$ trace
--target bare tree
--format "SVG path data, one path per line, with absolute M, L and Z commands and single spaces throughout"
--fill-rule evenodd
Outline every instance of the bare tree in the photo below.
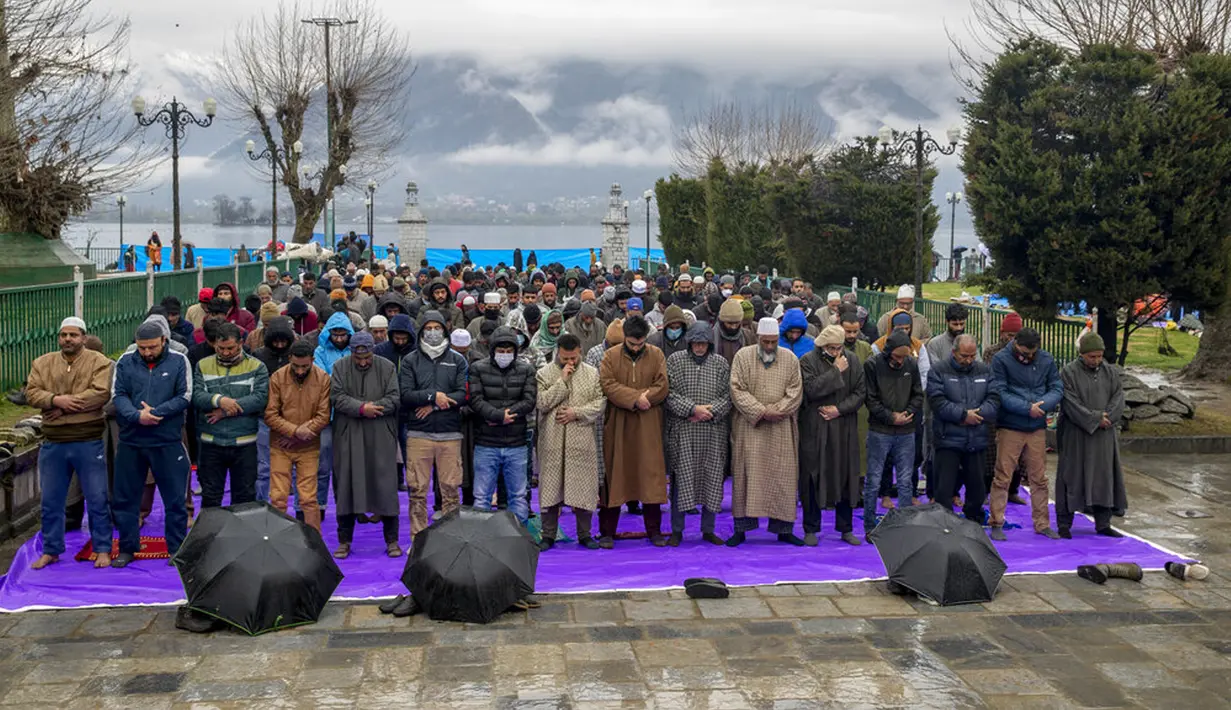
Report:
M 220 64 L 220 94 L 246 128 L 259 133 L 258 150 L 280 151 L 277 158 L 280 183 L 288 190 L 295 213 L 294 242 L 309 242 L 315 224 L 332 193 L 349 183 L 362 186 L 367 179 L 383 175 L 405 137 L 404 120 L 409 95 L 407 84 L 413 72 L 408 37 L 380 15 L 371 0 L 336 0 L 322 7 L 294 1 L 280 3 L 277 9 L 253 18 L 239 28 L 227 46 Z M 322 30 L 302 20 L 322 15 L 358 21 L 356 25 L 331 28 L 331 91 L 325 92 L 324 37 Z M 311 185 L 301 174 L 302 164 L 321 168 L 321 176 Z M 333 129 L 332 145 L 323 139 L 326 110 Z M 299 140 L 304 146 L 304 155 L 295 155 L 291 147 Z
M 88 210 L 93 200 L 128 189 L 148 176 L 160 147 L 140 142 L 141 129 L 126 106 L 133 87 L 126 54 L 129 31 L 128 19 L 92 13 L 92 0 L 0 0 L 0 229 L 58 238 L 62 227 L 70 217 Z
M 794 162 L 807 157 L 819 158 L 828 152 L 832 144 L 833 123 L 817 106 L 808 106 L 789 99 L 781 103 L 742 104 L 734 101 L 716 101 L 688 116 L 676 127 L 673 145 L 673 154 L 678 172 L 689 177 L 705 174 L 714 159 L 730 167 L 746 164 L 774 165 Z

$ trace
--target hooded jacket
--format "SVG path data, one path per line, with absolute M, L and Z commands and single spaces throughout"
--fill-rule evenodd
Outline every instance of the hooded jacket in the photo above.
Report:
M 396 314 L 389 322 L 387 333 L 390 339 L 376 345 L 373 352 L 377 355 L 392 361 L 400 372 L 402 361 L 404 357 L 416 349 L 417 345 L 413 323 L 407 314 Z M 392 341 L 391 335 L 398 332 L 407 333 L 410 337 L 408 343 L 404 348 L 398 349 Z M 399 412 L 405 412 L 401 408 Z
M 266 327 L 264 335 L 264 345 L 252 354 L 265 365 L 267 372 L 271 376 L 289 362 L 289 351 L 296 338 L 289 322 L 284 318 L 276 318 Z M 282 348 L 274 348 L 270 343 L 280 338 L 286 340 L 286 346 Z
M 318 345 L 314 354 L 314 364 L 328 374 L 332 374 L 333 365 L 339 360 L 350 354 L 350 348 L 339 349 L 330 341 L 330 333 L 333 329 L 342 328 L 352 335 L 355 332 L 348 314 L 343 312 L 335 312 L 328 320 L 325 327 L 321 331 L 318 337 Z
M 174 326 L 169 326 L 173 338 L 182 344 L 188 346 L 194 342 L 194 328 L 193 324 L 181 316 L 181 317 Z
M 112 398 L 120 430 L 119 439 L 124 444 L 144 447 L 182 445 L 182 433 L 186 411 L 192 400 L 192 368 L 186 356 L 166 346 L 161 356 L 153 363 L 147 364 L 137 351 L 123 354 L 113 370 Z M 151 404 L 154 416 L 162 417 L 162 421 L 152 427 L 140 424 L 140 402 Z
M 526 446 L 527 418 L 534 414 L 537 397 L 536 369 L 517 356 L 508 367 L 502 369 L 497 365 L 495 348 L 499 346 L 513 346 L 515 354 L 519 350 L 517 334 L 511 327 L 499 327 L 490 338 L 490 352 L 488 358 L 475 363 L 469 374 L 470 407 L 482 421 L 475 425 L 475 445 L 499 448 Z M 507 408 L 515 416 L 514 422 L 504 424 L 504 412 Z
M 246 334 L 252 331 L 256 328 L 256 321 L 254 316 L 242 307 L 239 292 L 231 282 L 222 282 L 215 287 L 214 291 L 216 295 L 218 290 L 224 288 L 229 288 L 233 296 L 231 303 L 231 307 L 226 317 L 227 321 L 238 325 L 243 331 Z
M 663 350 L 665 357 L 669 357 L 677 352 L 687 349 L 686 332 L 692 329 L 682 308 L 674 304 L 665 309 L 662 326 L 648 337 L 647 342 Z M 667 327 L 681 327 L 680 336 L 674 340 L 667 339 Z M 710 333 L 708 327 L 706 331 L 708 337 Z
M 869 430 L 884 434 L 895 435 L 913 434 L 922 415 L 924 395 L 916 361 L 913 357 L 908 357 L 900 370 L 890 367 L 890 353 L 879 353 L 864 364 Z M 896 412 L 914 413 L 915 417 L 911 422 L 900 425 L 894 424 L 892 415 Z
M 379 298 L 375 311 L 376 314 L 386 315 L 386 306 L 392 305 L 397 307 L 399 313 L 409 315 L 409 310 L 405 299 L 399 294 L 392 290 Z
M 785 312 L 780 327 L 780 333 L 779 346 L 791 350 L 799 359 L 815 348 L 814 339 L 807 335 L 808 323 L 804 311 L 794 308 Z M 803 331 L 798 339 L 793 343 L 786 338 L 787 331 L 793 329 L 799 329 Z
M 466 404 L 467 392 L 468 365 L 466 357 L 447 346 L 435 361 L 424 351 L 421 337 L 418 346 L 403 359 L 399 373 L 399 382 L 402 408 L 408 412 L 407 425 L 411 437 L 449 439 L 461 439 L 462 424 L 461 407 Z M 448 329 L 446 318 L 434 309 L 423 312 L 423 323 L 436 322 Z M 437 392 L 442 392 L 456 403 L 443 409 L 436 406 L 435 397 Z M 415 410 L 430 405 L 433 410 L 421 420 L 415 416 Z
M 429 312 L 436 311 L 443 319 L 443 323 L 447 334 L 456 329 L 465 327 L 460 310 L 453 301 L 449 289 L 449 284 L 442 278 L 438 277 L 429 281 L 422 293 L 419 313 L 416 319 L 416 327 L 420 332 Z M 446 297 L 443 305 L 432 301 L 432 291 L 440 286 L 446 289 Z

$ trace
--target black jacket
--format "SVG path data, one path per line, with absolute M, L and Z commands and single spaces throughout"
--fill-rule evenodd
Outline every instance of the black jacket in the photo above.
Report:
M 490 339 L 491 351 L 488 358 L 474 363 L 469 375 L 470 405 L 477 418 L 475 425 L 475 445 L 508 448 L 526 445 L 527 418 L 535 412 L 537 391 L 536 374 L 533 367 L 517 358 L 505 369 L 499 368 L 495 361 L 495 347 L 510 346 L 517 349 L 517 334 L 511 327 L 499 327 Z M 506 409 L 517 416 L 511 424 L 504 424 L 504 413 Z
M 892 435 L 913 434 L 921 418 L 924 396 L 916 359 L 912 357 L 907 358 L 901 369 L 895 369 L 889 366 L 890 358 L 888 353 L 882 352 L 869 359 L 864 365 L 870 431 Z M 897 412 L 915 413 L 915 418 L 910 423 L 899 425 L 892 424 L 892 415 Z
M 410 430 L 431 433 L 460 433 L 462 425 L 460 407 L 466 402 L 466 386 L 468 369 L 466 358 L 448 347 L 437 360 L 429 359 L 420 346 L 404 358 L 399 369 L 399 384 L 402 407 L 407 409 L 407 425 Z M 435 394 L 438 390 L 457 403 L 445 409 L 435 408 Z M 434 410 L 423 419 L 417 419 L 414 410 L 430 403 Z
M 296 338 L 289 323 L 283 318 L 275 318 L 267 328 L 264 338 L 264 346 L 256 350 L 253 355 L 265 365 L 269 375 L 273 375 L 277 370 L 289 363 L 290 349 Z M 287 346 L 280 350 L 272 348 L 270 342 L 277 339 L 274 335 L 280 335 L 287 340 Z
M 991 389 L 991 370 L 987 364 L 977 360 L 969 367 L 959 367 L 949 353 L 942 361 L 933 363 L 928 375 L 927 392 L 931 408 L 934 447 L 942 449 L 952 449 L 969 452 L 982 451 L 988 447 L 989 425 L 995 422 L 999 397 Z M 967 410 L 978 410 L 986 425 L 963 425 Z

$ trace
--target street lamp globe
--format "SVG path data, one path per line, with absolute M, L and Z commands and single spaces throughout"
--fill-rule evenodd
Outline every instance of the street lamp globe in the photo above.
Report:
M 955 193 L 955 202 L 961 203 L 960 202 L 962 201 L 963 197 L 963 193 L 959 191 Z
M 296 140 L 292 145 L 292 153 L 297 156 L 303 153 L 303 145 L 302 141 Z
M 116 200 L 117 204 L 121 207 L 125 206 L 127 202 L 127 198 L 123 195 L 119 195 Z
M 651 200 L 654 195 L 653 190 L 648 189 L 643 192 L 643 197 L 647 202 Z
M 369 208 L 372 204 L 372 199 L 369 197 L 364 199 L 364 205 Z
M 204 110 L 207 117 L 214 117 L 217 112 L 217 103 L 215 99 L 211 98 L 207 98 L 204 102 Z
M 888 126 L 884 125 L 878 130 L 877 137 L 879 142 L 883 144 L 888 144 L 893 138 L 893 129 Z
M 956 145 L 960 142 L 962 131 L 961 127 L 955 126 L 947 129 L 947 137 L 950 145 Z
M 247 140 L 245 146 L 245 152 L 251 156 L 255 151 L 255 142 L 252 140 Z
M 140 96 L 136 96 L 132 102 L 132 108 L 135 115 L 140 116 L 145 113 L 146 103 L 145 99 Z

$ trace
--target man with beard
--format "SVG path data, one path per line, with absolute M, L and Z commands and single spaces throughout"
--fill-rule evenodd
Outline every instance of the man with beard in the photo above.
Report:
M 192 401 L 196 414 L 199 443 L 198 478 L 202 487 L 202 509 L 221 506 L 229 473 L 232 505 L 254 501 L 256 497 L 258 424 L 268 401 L 268 373 L 263 362 L 243 352 L 238 327 L 225 323 L 220 328 L 214 354 L 198 362 L 194 370 Z
M 716 329 L 720 310 L 725 300 L 719 294 L 714 293 L 707 296 L 703 302 L 692 310 L 697 321 L 706 322 Z
M 223 301 L 227 306 L 226 320 L 239 326 L 245 334 L 255 329 L 256 325 L 256 320 L 254 315 L 241 306 L 236 296 L 237 290 L 234 285 L 228 282 L 224 282 L 217 285 L 214 290 L 214 298 Z
M 468 358 L 450 349 L 446 318 L 435 310 L 422 313 L 424 320 L 419 336 L 418 347 L 404 358 L 399 377 L 401 405 L 408 413 L 406 454 L 412 539 L 429 525 L 426 498 L 434 466 L 439 480 L 443 512 L 447 514 L 459 506 L 458 489 L 462 481 L 462 460 L 461 447 L 463 438 L 461 409 L 467 400 Z
M 963 512 L 966 518 L 982 524 L 982 507 L 986 494 L 983 481 L 984 457 L 988 440 L 986 421 L 994 420 L 997 409 L 996 397 L 991 390 L 990 368 L 978 359 L 977 344 L 973 337 L 963 334 L 954 338 L 949 357 L 935 362 L 929 372 L 927 390 L 932 423 L 934 451 L 932 469 L 937 477 L 933 500 L 950 509 L 957 499 L 958 490 L 965 487 L 965 502 Z
M 919 367 L 922 378 L 926 379 L 932 363 L 945 361 L 953 351 L 953 346 L 958 336 L 964 334 L 968 317 L 968 309 L 963 304 L 953 303 L 946 308 L 946 332 L 942 334 L 931 338 L 921 350 L 919 354 Z
M 664 289 L 659 292 L 656 301 L 650 311 L 644 315 L 648 322 L 654 327 L 655 331 L 661 329 L 666 309 L 674 304 L 674 294 Z
M 313 348 L 308 341 L 297 341 L 289 349 L 289 366 L 278 368 L 270 378 L 268 403 L 265 412 L 265 419 L 271 432 L 269 477 L 265 484 L 268 500 L 278 510 L 285 513 L 294 469 L 296 485 L 296 510 L 305 523 L 320 532 L 320 509 L 317 498 L 317 478 L 321 444 L 320 435 L 330 424 L 330 376 L 313 364 Z
M 540 463 L 539 500 L 542 517 L 541 551 L 549 549 L 555 544 L 562 505 L 567 504 L 574 512 L 578 544 L 587 549 L 597 549 L 600 545 L 592 538 L 592 517 L 598 501 L 599 487 L 598 462 L 601 452 L 596 446 L 593 428 L 606 404 L 597 370 L 582 361 L 580 342 L 576 336 L 566 333 L 559 338 L 554 361 L 537 372 L 537 408 L 541 418 L 538 449 Z
M 1033 525 L 1036 533 L 1051 539 L 1059 539 L 1058 533 L 1050 527 L 1048 504 L 1048 481 L 1045 470 L 1047 413 L 1056 409 L 1061 403 L 1064 393 L 1053 357 L 1041 348 L 1041 338 L 1034 328 L 1023 328 L 1009 345 L 992 359 L 992 390 L 999 397 L 1000 407 L 997 419 L 997 459 L 991 495 L 990 536 L 993 540 L 1006 540 L 1003 528 L 1009 485 L 1013 472 L 1020 462 L 1024 464 L 1029 488 Z
M 854 353 L 845 348 L 845 333 L 836 326 L 826 326 L 819 336 L 815 348 L 800 361 L 804 398 L 800 411 L 799 487 L 804 517 L 805 546 L 816 546 L 821 528 L 821 510 L 831 507 L 835 509 L 835 529 L 848 545 L 861 545 L 860 539 L 853 534 L 853 505 L 859 500 L 860 490 L 859 411 L 863 405 L 866 393 L 863 368 Z
M 914 310 L 914 301 L 916 296 L 914 286 L 909 284 L 903 284 L 897 292 L 896 309 L 904 311 L 910 315 L 912 325 L 909 333 L 911 337 L 920 341 L 926 341 L 933 335 L 926 317 Z M 893 311 L 881 316 L 877 323 L 878 333 L 885 334 L 891 329 L 890 321 Z
M 475 295 L 465 295 L 461 301 L 461 308 L 463 320 L 468 324 L 476 318 L 481 317 L 482 313 Z M 477 297 L 482 299 L 482 294 Z
M 416 345 L 411 317 L 404 314 L 398 314 L 389 319 L 388 340 L 377 344 L 374 350 L 375 354 L 388 360 L 394 364 L 400 381 L 400 376 L 404 358 L 414 350 Z M 400 442 L 405 442 L 409 412 L 405 407 L 399 407 L 399 432 L 398 469 L 399 491 L 406 491 L 406 483 L 404 451 Z
M 185 413 L 192 400 L 192 370 L 186 356 L 169 349 L 166 338 L 157 324 L 145 322 L 136 331 L 136 351 L 123 355 L 116 364 L 112 382 L 112 398 L 120 431 L 115 463 L 112 508 L 114 521 L 119 533 L 119 555 L 110 563 L 114 567 L 124 567 L 131 563 L 140 549 L 139 510 L 147 472 L 152 471 L 164 506 L 165 536 L 168 553 L 175 556 L 187 532 L 186 490 L 191 466 L 182 439 Z
M 182 308 L 180 300 L 174 296 L 167 296 L 159 303 L 163 309 L 173 336 L 178 336 L 186 346 L 190 346 L 193 342 L 194 327 L 191 323 L 182 317 Z
M 309 271 L 303 274 L 301 278 L 301 282 L 303 294 L 303 298 L 308 305 L 312 306 L 318 314 L 324 313 L 329 307 L 329 296 L 327 291 L 317 288 L 317 278 L 315 274 Z
M 422 303 L 416 326 L 421 329 L 426 319 L 427 311 L 436 311 L 445 321 L 446 334 L 454 329 L 466 327 L 467 324 L 461 322 L 461 310 L 452 302 L 447 282 L 438 277 L 429 281 L 423 292 Z
M 350 315 L 345 309 L 333 312 L 318 337 L 318 345 L 314 352 L 314 364 L 326 373 L 331 375 L 335 363 L 350 354 L 349 343 L 355 332 L 351 324 Z M 321 445 L 317 476 L 317 500 L 323 518 L 328 500 L 330 482 L 333 472 L 333 431 L 331 426 L 325 428 L 321 433 Z
M 1071 540 L 1071 528 L 1076 512 L 1090 513 L 1094 518 L 1096 534 L 1108 537 L 1123 537 L 1111 525 L 1112 516 L 1123 516 L 1127 508 L 1127 500 L 1120 460 L 1116 426 L 1123 414 L 1125 403 L 1120 376 L 1116 369 L 1103 361 L 1104 343 L 1099 334 L 1091 332 L 1082 337 L 1079 343 L 1080 357 L 1061 371 L 1064 395 L 1057 433 L 1059 460 L 1056 483 L 1056 514 L 1059 536 Z
M 582 303 L 576 316 L 565 321 L 563 328 L 564 332 L 574 335 L 579 339 L 583 359 L 591 349 L 601 344 L 606 334 L 606 323 L 598 318 L 598 310 L 592 301 Z
M 37 570 L 57 561 L 65 551 L 66 503 L 72 479 L 76 473 L 89 512 L 91 549 L 96 554 L 94 566 L 100 568 L 110 566 L 112 527 L 108 501 L 107 471 L 103 438 L 105 423 L 103 408 L 110 399 L 112 364 L 103 354 L 85 348 L 86 326 L 83 320 L 70 316 L 61 322 L 58 334 L 59 351 L 41 356 L 32 363 L 25 390 L 28 405 L 41 409 L 43 441 L 38 454 L 38 469 L 41 487 L 41 513 L 42 555 L 31 566 Z M 81 522 L 79 515 L 75 522 L 78 530 Z
M 682 542 L 687 511 L 702 507 L 701 528 L 703 540 L 714 545 L 724 545 L 726 541 L 715 533 L 716 516 L 721 511 L 724 494 L 724 475 L 727 465 L 731 403 L 730 366 L 724 359 L 713 355 L 712 335 L 708 323 L 698 322 L 690 326 L 686 335 L 687 349 L 678 351 L 667 358 L 667 374 L 669 393 L 664 405 L 667 416 L 666 433 L 668 471 L 671 479 L 671 519 L 672 531 L 668 544 L 676 547 Z
M 546 283 L 541 286 L 539 291 L 540 299 L 540 310 L 547 312 L 555 311 L 559 309 L 558 293 L 556 285 L 552 283 Z
M 731 364 L 739 351 L 743 348 L 757 343 L 757 336 L 743 327 L 744 311 L 740 301 L 733 299 L 728 299 L 722 304 L 718 314 L 718 323 L 714 330 L 714 340 L 715 348 L 714 352 Z
M 613 546 L 621 505 L 635 501 L 640 501 L 646 534 L 655 546 L 664 547 L 668 542 L 661 532 L 661 505 L 667 502 L 666 468 L 663 445 L 663 418 L 661 405 L 668 395 L 666 364 L 662 351 L 646 342 L 651 326 L 640 316 L 631 316 L 622 323 L 623 345 L 606 350 L 600 368 L 600 379 L 608 404 L 604 424 L 603 455 L 606 478 L 600 518 L 601 546 Z
M 482 324 L 486 321 L 491 322 L 498 326 L 502 324 L 501 306 L 499 293 L 492 291 L 483 295 L 483 310 L 480 316 L 472 319 L 464 328 L 470 333 L 473 342 L 480 340 L 482 335 L 481 330 Z
M 268 325 L 264 345 L 252 354 L 264 365 L 272 381 L 273 374 L 289 363 L 291 346 L 296 340 L 286 317 L 279 317 Z M 268 502 L 270 493 L 271 452 L 270 445 L 270 429 L 265 420 L 258 420 L 258 437 L 257 441 L 258 463 L 256 486 L 256 499 Z
M 685 338 L 685 331 L 688 327 L 688 321 L 683 310 L 677 305 L 672 305 L 667 307 L 662 317 L 661 328 L 652 333 L 648 342 L 663 351 L 665 357 L 669 360 L 672 355 L 689 348 Z M 710 334 L 708 327 L 705 333 Z
M 982 358 L 984 363 L 990 365 L 994 356 L 1008 345 L 1023 327 L 1023 321 L 1020 315 L 1013 311 L 1003 317 L 997 342 L 984 349 Z M 984 476 L 985 490 L 990 492 L 995 473 L 995 465 L 997 457 L 996 442 L 996 423 L 990 422 L 988 428 L 988 446 Z M 1020 495 L 1020 484 L 1025 471 L 1020 462 L 1013 472 L 1008 488 L 1008 503 L 1025 506 L 1026 502 Z
M 747 531 L 758 529 L 760 517 L 769 518 L 768 529 L 781 542 L 802 547 L 804 543 L 793 532 L 798 492 L 798 472 L 799 431 L 795 415 L 802 401 L 802 384 L 798 360 L 791 351 L 779 346 L 779 325 L 775 319 L 767 317 L 760 320 L 756 329 L 757 343 L 740 349 L 731 365 L 731 400 L 737 412 L 731 426 L 734 534 L 725 544 L 733 547 L 744 543 Z
M 291 319 L 291 330 L 298 337 L 303 337 L 311 343 L 315 343 L 319 334 L 320 317 L 317 313 L 313 313 L 308 303 L 302 298 L 292 298 L 287 305 L 285 314 Z M 318 312 L 327 315 L 328 310 Z
M 396 558 L 404 554 L 398 543 L 399 506 L 396 465 L 398 442 L 397 412 L 400 397 L 395 365 L 386 359 L 376 357 L 372 351 L 375 346 L 371 333 L 361 332 L 350 338 L 351 354 L 336 363 L 332 372 L 330 400 L 334 410 L 334 466 L 337 500 L 338 544 L 333 557 L 343 559 L 349 557 L 357 515 L 373 512 L 380 518 L 388 558 Z
M 876 502 L 887 460 L 891 460 L 895 471 L 899 506 L 910 505 L 914 491 L 912 476 L 914 471 L 916 418 L 922 415 L 923 392 L 916 361 L 912 355 L 911 339 L 905 330 L 894 330 L 887 339 L 885 350 L 863 364 L 869 420 L 867 444 L 867 472 L 863 491 L 865 536 L 877 525 Z
M 860 367 L 873 356 L 872 347 L 862 335 L 862 328 L 857 313 L 854 309 L 844 306 L 840 318 L 840 325 L 844 333 L 844 348 L 856 354 Z
M 385 316 L 377 314 L 371 317 L 368 322 L 368 331 L 372 336 L 375 343 L 379 344 L 387 341 L 388 320 Z
M 692 310 L 698 306 L 695 296 L 693 278 L 688 273 L 684 273 L 679 276 L 676 282 L 674 297 L 674 304 L 685 310 Z

